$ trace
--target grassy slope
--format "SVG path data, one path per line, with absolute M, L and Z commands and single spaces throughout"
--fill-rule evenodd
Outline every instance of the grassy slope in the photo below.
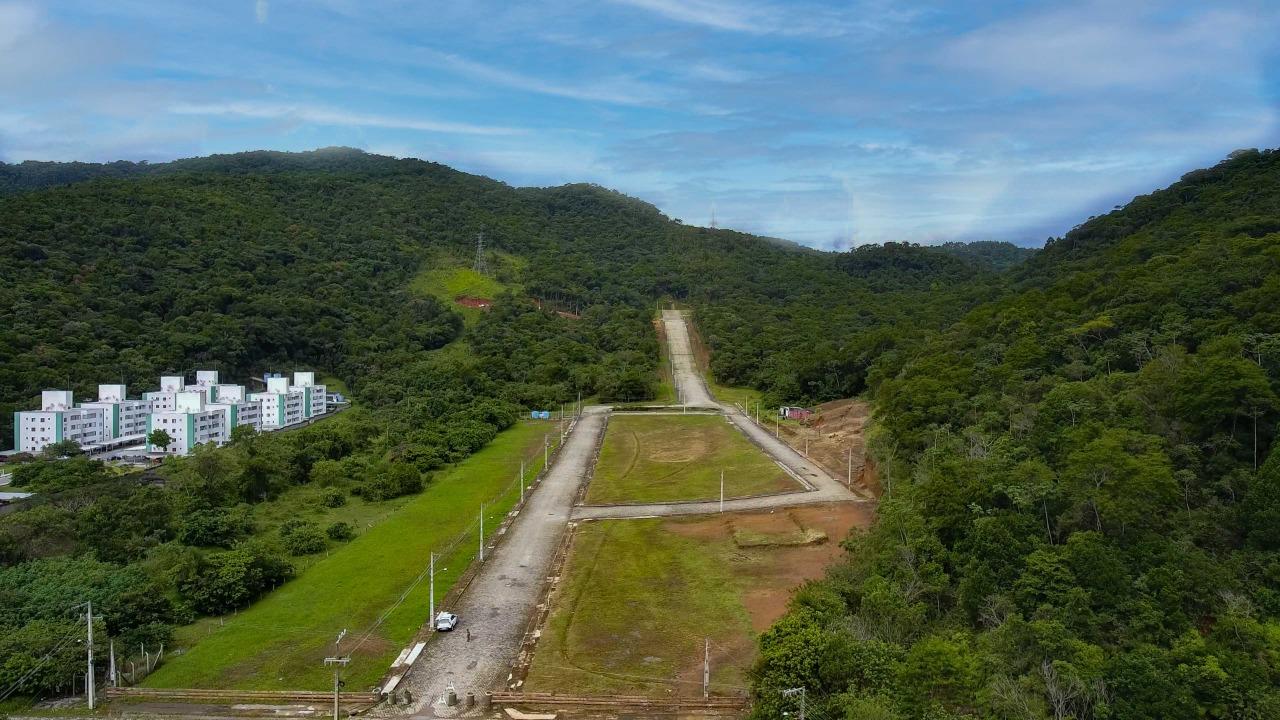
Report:
M 422 494 L 409 499 L 402 509 L 311 566 L 308 570 L 242 613 L 222 620 L 205 620 L 199 627 L 209 633 L 182 655 L 174 655 L 144 683 L 154 687 L 220 687 L 258 689 L 326 689 L 333 678 L 321 662 L 337 633 L 344 628 L 350 631 L 344 650 L 349 651 L 382 612 L 391 607 L 425 568 L 429 551 L 441 548 L 475 521 L 481 504 L 508 488 L 506 494 L 486 512 L 486 531 L 491 534 L 518 498 L 518 488 L 511 486 L 522 457 L 529 461 L 529 477 L 541 468 L 543 434 L 554 426 L 547 423 L 521 423 L 457 466 L 440 474 Z M 418 584 L 355 653 L 346 676 L 349 689 L 372 687 L 427 616 L 428 584 Z M 476 553 L 477 542 L 463 542 L 453 554 L 437 559 L 437 599 L 441 598 Z
M 592 522 L 580 526 L 575 537 L 573 551 L 555 607 L 542 636 L 524 689 L 532 692 L 551 691 L 584 694 L 669 694 L 674 686 L 683 696 L 700 692 L 703 638 L 709 638 L 717 655 L 731 649 L 737 660 L 713 664 L 712 684 L 725 691 L 744 685 L 745 671 L 753 652 L 751 623 L 740 599 L 742 580 L 734 575 L 725 556 L 732 544 L 710 544 L 667 531 L 660 519 Z
M 793 480 L 763 453 L 718 416 L 694 415 L 615 415 L 610 422 L 587 497 L 587 503 L 596 504 L 715 499 L 719 497 L 720 471 L 725 471 L 725 497 L 737 497 L 798 488 Z

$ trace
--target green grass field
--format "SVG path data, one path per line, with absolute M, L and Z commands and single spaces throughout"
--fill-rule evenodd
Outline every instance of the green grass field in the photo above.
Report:
M 411 281 L 410 289 L 418 294 L 433 296 L 460 313 L 469 323 L 474 321 L 483 310 L 458 305 L 454 299 L 464 296 L 491 299 L 506 291 L 519 291 L 518 286 L 502 282 L 492 275 L 481 275 L 469 267 L 463 266 L 461 260 L 442 258 L 432 262 L 433 267 L 422 271 Z M 518 273 L 520 262 L 518 258 L 494 253 L 493 261 L 496 267 L 508 268 Z
M 775 463 L 718 415 L 633 415 L 615 414 L 610 420 L 595 472 L 587 493 L 587 504 L 631 503 L 718 499 L 720 490 L 720 473 L 724 471 L 726 497 L 739 497 L 799 488 L 798 484 Z
M 547 620 L 538 641 L 524 687 L 526 691 L 598 695 L 700 696 L 704 640 L 710 640 L 711 692 L 718 694 L 744 693 L 748 672 L 757 654 L 756 638 L 783 614 L 796 587 L 823 574 L 828 566 L 845 554 L 838 541 L 854 527 L 866 527 L 873 517 L 869 509 L 846 504 L 749 513 L 731 513 L 692 517 L 595 521 L 579 525 Z
M 530 692 L 569 692 L 586 695 L 622 694 L 685 695 L 700 694 L 704 639 L 712 641 L 712 688 L 725 693 L 745 685 L 745 672 L 755 652 L 751 620 L 739 597 L 741 581 L 722 552 L 729 544 L 708 544 L 701 539 L 668 532 L 662 519 L 591 522 L 578 527 L 564 582 L 538 644 L 524 689 Z
M 554 424 L 524 422 L 507 431 L 474 456 L 438 475 L 423 493 L 403 500 L 403 506 L 379 519 L 370 515 L 358 538 L 315 560 L 304 572 L 242 613 L 222 618 L 209 618 L 181 630 L 178 640 L 189 648 L 180 654 L 171 651 L 165 663 L 144 682 L 146 686 L 257 689 L 324 689 L 332 685 L 332 672 L 321 664 L 338 631 L 349 630 L 343 649 L 349 653 L 381 614 L 393 606 L 425 569 L 430 551 L 442 548 L 477 519 L 481 502 L 489 502 L 506 489 L 505 495 L 486 507 L 485 534 L 491 534 L 518 499 L 519 486 L 512 486 L 522 458 L 528 460 L 527 477 L 532 477 L 542 466 L 543 433 L 550 432 L 553 444 L 558 438 Z M 374 686 L 392 661 L 428 617 L 428 587 L 426 581 L 417 584 L 353 654 L 346 676 L 349 689 L 365 689 Z M 477 552 L 478 539 L 463 541 L 451 555 L 437 558 L 436 591 L 438 602 Z

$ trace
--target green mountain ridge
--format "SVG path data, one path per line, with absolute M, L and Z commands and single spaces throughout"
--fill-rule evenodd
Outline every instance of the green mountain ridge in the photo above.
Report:
M 364 409 L 342 432 L 361 439 L 381 426 L 411 437 L 402 444 L 380 435 L 357 453 L 356 442 L 307 437 L 279 446 L 289 476 L 259 478 L 260 468 L 231 448 L 234 493 L 309 481 L 316 456 L 348 468 L 359 487 L 387 493 L 479 448 L 519 410 L 590 396 L 640 399 L 651 393 L 658 348 L 648 324 L 656 300 L 676 299 L 692 308 L 719 384 L 753 386 L 772 404 L 805 404 L 862 394 L 875 408 L 868 446 L 887 492 L 876 528 L 847 542 L 849 552 L 827 577 L 800 590 L 788 615 L 763 636 L 754 682 L 758 718 L 784 711 L 775 688 L 806 687 L 815 713 L 828 717 L 1246 718 L 1280 711 L 1280 451 L 1274 450 L 1280 407 L 1280 152 L 1247 151 L 1083 224 L 1036 252 L 1001 243 L 865 246 L 842 253 L 803 251 L 749 234 L 680 225 L 647 203 L 593 184 L 521 189 L 431 163 L 333 149 L 311 153 L 249 153 L 142 166 L 0 165 L 0 411 L 23 406 L 44 386 L 72 386 L 80 393 L 107 375 L 140 388 L 162 372 L 211 364 L 233 376 L 284 364 L 312 364 L 343 379 Z M 0 518 L 0 561 L 31 572 L 63 555 L 120 564 L 134 583 L 148 582 L 148 559 L 178 541 L 176 525 L 117 529 L 100 542 L 87 530 L 102 527 L 90 487 L 64 506 Z M 468 265 L 481 228 L 491 249 L 519 259 L 521 296 L 507 296 L 468 328 L 446 303 L 408 291 L 418 271 Z M 539 311 L 526 298 L 582 309 L 581 322 Z M 204 482 L 194 463 L 171 471 L 197 488 Z M 180 511 L 188 500 L 147 497 Z

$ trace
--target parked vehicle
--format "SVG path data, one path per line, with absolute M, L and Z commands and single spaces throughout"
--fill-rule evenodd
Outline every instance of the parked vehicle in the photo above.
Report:
M 458 616 L 449 612 L 443 611 L 438 613 L 435 619 L 435 629 L 438 631 L 451 631 L 455 629 L 459 621 Z

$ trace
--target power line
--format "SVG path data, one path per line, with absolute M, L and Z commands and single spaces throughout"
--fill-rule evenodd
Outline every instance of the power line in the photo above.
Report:
M 60 651 L 79 634 L 79 627 L 74 627 L 57 645 L 36 662 L 28 672 L 13 682 L 10 686 L 0 693 L 0 701 L 5 699 L 21 688 L 21 686 L 46 664 L 50 659 Z

